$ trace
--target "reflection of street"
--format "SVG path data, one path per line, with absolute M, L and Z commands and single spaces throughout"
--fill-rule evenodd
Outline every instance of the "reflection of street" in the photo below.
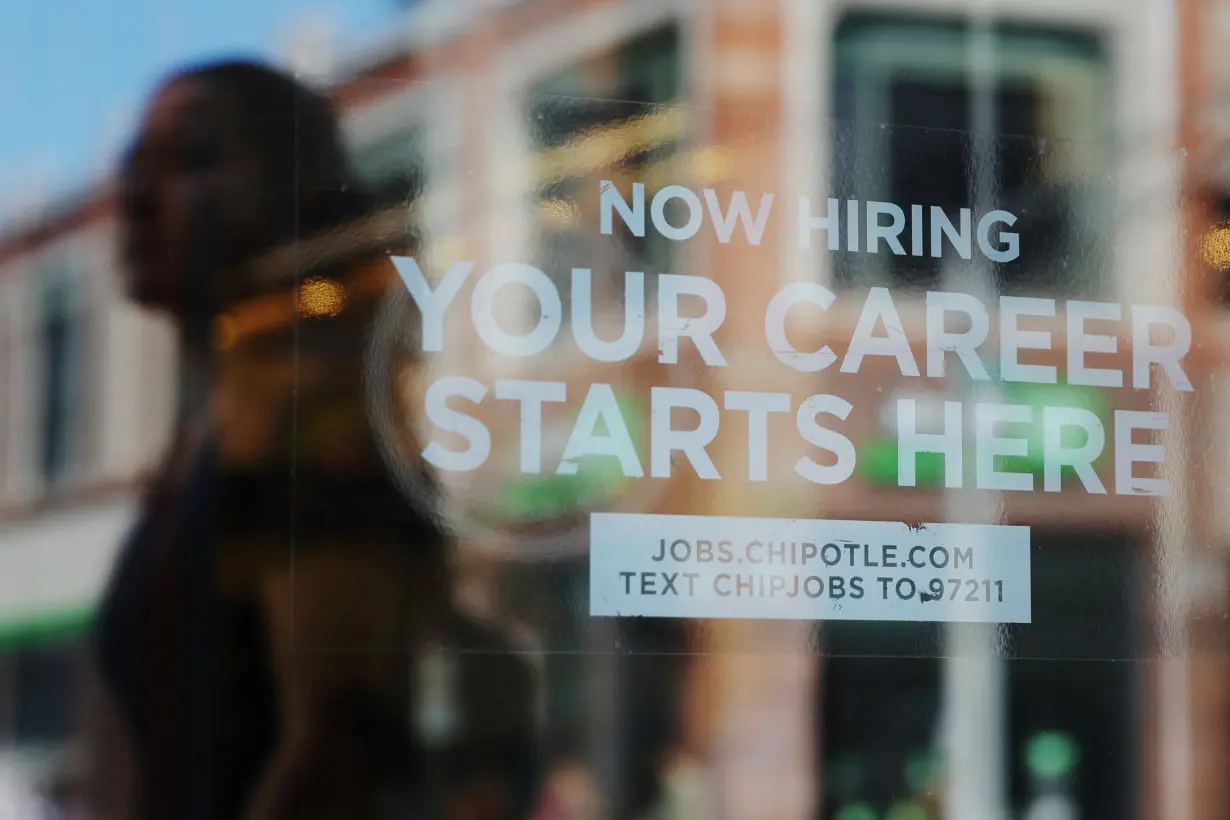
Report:
M 80 762 L 53 750 L 33 750 L 25 752 L 9 752 L 0 754 L 0 817 L 13 820 L 85 820 L 90 817 L 82 788 Z
M 667 754 L 659 772 L 661 795 L 657 802 L 637 820 L 691 820 L 695 818 L 717 817 L 717 805 L 712 774 L 697 760 L 680 749 Z
M 566 762 L 557 765 L 547 776 L 543 785 L 540 803 L 533 820 L 599 820 L 605 816 L 602 809 L 603 803 L 597 791 L 597 786 L 585 765 L 579 762 Z

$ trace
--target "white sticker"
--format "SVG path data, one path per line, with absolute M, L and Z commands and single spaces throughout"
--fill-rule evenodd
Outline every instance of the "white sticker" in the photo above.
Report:
M 1031 621 L 1030 530 L 1019 525 L 927 524 L 917 527 L 891 522 L 621 514 L 591 515 L 590 615 L 643 617 L 1027 623 Z

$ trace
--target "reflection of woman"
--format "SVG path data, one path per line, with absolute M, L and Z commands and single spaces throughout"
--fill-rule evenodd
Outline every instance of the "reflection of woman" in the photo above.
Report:
M 130 292 L 141 304 L 172 313 L 183 330 L 183 408 L 173 447 L 116 569 L 98 623 L 98 665 L 105 694 L 96 792 L 102 817 L 147 818 L 517 817 L 531 800 L 533 695 L 527 669 L 498 634 L 460 615 L 452 603 L 444 538 L 407 504 L 387 478 L 362 413 L 361 345 L 375 298 L 394 275 L 383 253 L 390 240 L 351 181 L 329 104 L 287 77 L 249 64 L 220 64 L 181 74 L 164 85 L 153 99 L 124 173 L 123 227 Z

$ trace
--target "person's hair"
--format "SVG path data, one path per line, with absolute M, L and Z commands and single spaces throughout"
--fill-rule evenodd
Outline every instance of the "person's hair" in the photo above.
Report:
M 188 81 L 197 83 L 220 98 L 229 121 L 224 126 L 238 131 L 240 140 L 256 153 L 275 207 L 286 211 L 274 215 L 272 231 L 258 252 L 318 232 L 362 215 L 371 205 L 370 197 L 353 173 L 334 108 L 328 97 L 314 90 L 287 73 L 254 61 L 230 60 L 192 66 L 176 73 L 166 82 Z

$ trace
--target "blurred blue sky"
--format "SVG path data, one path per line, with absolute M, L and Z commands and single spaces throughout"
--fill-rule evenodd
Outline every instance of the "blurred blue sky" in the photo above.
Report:
M 4 23 L 0 30 L 0 101 L 5 115 L 0 133 L 0 203 L 23 195 L 22 190 L 35 186 L 61 195 L 106 169 L 153 84 L 176 64 L 216 56 L 274 56 L 297 21 L 319 15 L 336 26 L 338 49 L 343 52 L 372 38 L 398 17 L 396 0 L 5 0 Z

